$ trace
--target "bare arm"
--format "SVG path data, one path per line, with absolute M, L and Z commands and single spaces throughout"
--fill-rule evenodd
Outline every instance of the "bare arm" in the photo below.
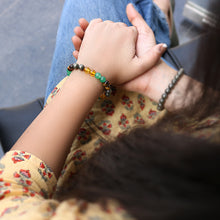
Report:
M 14 145 L 12 150 L 24 150 L 37 156 L 49 165 L 58 177 L 63 165 L 66 157 L 69 151 L 71 145 L 84 119 L 94 103 L 103 90 L 102 85 L 97 79 L 75 69 L 63 86 L 61 90 L 52 101 L 38 116 Z M 159 50 L 157 45 L 144 57 L 140 59 L 135 56 L 135 45 L 137 34 L 135 27 L 128 27 L 121 23 L 115 23 L 108 21 L 103 23 L 99 18 L 91 22 L 88 28 L 83 41 L 81 50 L 77 62 L 94 69 L 102 74 L 107 79 L 116 86 L 124 83 L 132 79 L 146 71 L 156 64 L 164 51 Z
M 102 91 L 102 86 L 99 81 L 79 71 L 75 71 L 64 84 L 61 90 L 51 102 L 39 115 L 15 144 L 11 150 L 21 150 L 29 152 L 37 156 L 47 163 L 53 170 L 58 177 L 66 157 L 69 151 L 69 149 L 77 133 L 79 128 L 91 107 Z

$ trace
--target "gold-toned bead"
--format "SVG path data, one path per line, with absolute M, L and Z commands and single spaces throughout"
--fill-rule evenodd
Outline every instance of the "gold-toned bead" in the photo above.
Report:
M 90 74 L 90 70 L 91 72 L 90 68 L 86 67 L 85 69 L 84 67 L 84 72 L 88 74 Z
M 94 71 L 93 69 L 91 72 L 90 70 L 90 75 L 94 77 L 96 73 L 95 69 Z
M 105 90 L 110 90 L 110 87 L 105 87 L 104 86 Z
M 101 99 L 104 99 L 106 97 L 104 93 L 103 92 L 100 96 Z
M 110 84 L 109 81 L 106 80 L 103 84 L 104 87 L 109 87 Z

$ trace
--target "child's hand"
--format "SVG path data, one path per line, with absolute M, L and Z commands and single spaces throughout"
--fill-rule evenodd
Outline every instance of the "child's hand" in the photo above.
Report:
M 123 23 L 114 23 L 110 21 L 101 22 L 103 21 L 100 19 L 94 19 L 88 26 L 88 22 L 84 19 L 79 19 L 80 27 L 76 27 L 75 30 L 76 35 L 72 39 L 74 45 L 76 50 L 73 54 L 78 60 L 78 62 L 96 70 L 106 77 L 110 82 L 116 85 L 120 85 L 129 81 L 142 74 L 154 66 L 158 61 L 161 55 L 166 50 L 162 45 L 158 45 L 150 49 L 141 57 L 136 57 L 136 43 L 138 35 L 136 28 L 134 26 L 130 27 Z

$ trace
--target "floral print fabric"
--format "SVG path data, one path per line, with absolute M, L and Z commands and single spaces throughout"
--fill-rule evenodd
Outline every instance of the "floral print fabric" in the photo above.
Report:
M 107 99 L 97 101 L 93 107 L 79 130 L 66 161 L 58 181 L 56 179 L 51 169 L 42 161 L 33 155 L 22 151 L 11 151 L 6 154 L 0 162 L 0 219 L 32 219 L 75 219 L 80 220 L 87 219 L 92 220 L 115 219 L 134 219 L 115 201 L 109 201 L 108 208 L 104 210 L 99 204 L 92 204 L 74 199 L 65 201 L 60 203 L 54 199 L 56 195 L 56 189 L 62 186 L 65 181 L 79 169 L 84 162 L 98 149 L 104 145 L 107 141 L 111 141 L 129 131 L 133 128 L 142 126 L 147 127 L 151 126 L 166 115 L 166 111 L 158 112 L 156 109 L 156 103 L 140 94 L 118 90 L 114 95 Z M 213 140 L 218 143 L 220 142 L 219 132 L 220 128 L 219 114 L 216 114 L 198 123 L 197 121 L 188 121 L 185 125 L 189 133 L 195 137 Z M 54 97 L 62 88 L 65 78 L 55 88 L 52 92 L 45 106 L 46 107 Z M 178 123 L 174 123 L 173 128 L 177 133 L 181 133 Z

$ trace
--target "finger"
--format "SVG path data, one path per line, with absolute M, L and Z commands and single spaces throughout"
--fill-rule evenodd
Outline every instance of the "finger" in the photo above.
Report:
M 127 24 L 126 24 L 122 22 L 118 22 L 115 24 L 119 24 L 118 25 L 123 27 L 127 27 Z
M 75 50 L 78 50 L 79 51 L 82 41 L 78 36 L 74 36 L 73 35 L 72 40 Z
M 121 86 L 122 89 L 125 90 L 129 91 L 136 92 L 140 93 L 142 90 L 143 87 L 144 89 L 146 85 L 145 81 L 147 80 L 145 80 L 143 75 L 139 76 L 136 78 L 122 85 Z
M 84 32 L 86 30 L 89 24 L 89 22 L 84 18 L 80 18 L 79 20 L 79 24 L 80 26 L 83 30 Z
M 116 23 L 110 20 L 105 20 L 104 23 Z
M 136 44 L 138 37 L 138 32 L 136 27 L 134 26 L 130 26 L 126 28 L 130 29 L 131 33 L 131 34 L 129 35 L 133 37 L 133 41 L 132 45 L 136 45 Z
M 79 51 L 75 50 L 74 52 L 73 50 L 73 55 L 75 59 L 78 59 Z
M 139 34 L 142 33 L 150 32 L 152 31 L 151 29 L 147 24 L 143 18 L 137 11 L 134 7 L 133 4 L 129 3 L 126 8 L 126 10 L 127 16 L 132 25 L 134 25 L 137 29 Z
M 78 27 L 78 26 L 74 28 L 74 32 L 79 38 L 83 39 L 84 34 L 84 30 L 80 27 Z
M 135 32 L 133 33 L 137 35 L 138 33 L 137 28 L 134 26 L 129 26 L 128 28 L 132 30 L 132 32 Z
M 100 18 L 95 19 L 91 20 L 87 28 L 87 29 L 90 28 L 91 28 L 97 24 L 102 22 L 102 19 Z
M 134 59 L 135 65 L 137 69 L 137 73 L 138 71 L 140 74 L 145 72 L 147 71 L 156 65 L 165 51 L 166 51 L 167 47 L 167 45 L 165 44 L 160 44 L 156 45 L 146 52 L 143 56 L 139 58 L 135 57 Z

